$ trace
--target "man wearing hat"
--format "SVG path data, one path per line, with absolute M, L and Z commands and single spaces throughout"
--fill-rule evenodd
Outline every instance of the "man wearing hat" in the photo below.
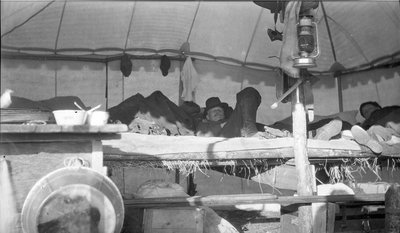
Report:
M 212 97 L 208 99 L 207 98 L 203 121 L 198 124 L 196 134 L 197 136 L 214 137 L 225 137 L 229 138 L 234 137 L 250 137 L 257 134 L 256 121 L 256 113 L 261 101 L 261 97 L 258 91 L 251 87 L 247 87 L 238 93 L 236 97 L 237 101 L 235 108 L 232 112 L 227 103 L 223 103 L 218 97 Z

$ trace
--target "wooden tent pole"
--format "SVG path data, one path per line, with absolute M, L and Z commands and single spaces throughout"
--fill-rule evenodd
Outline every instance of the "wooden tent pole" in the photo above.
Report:
M 307 141 L 306 116 L 301 94 L 303 90 L 303 86 L 301 84 L 296 90 L 295 94 L 295 98 L 292 97 L 292 107 L 293 129 L 294 146 L 293 146 L 295 161 L 296 168 L 298 175 L 298 180 L 297 191 L 298 195 L 304 196 L 309 196 L 313 195 L 313 191 L 312 187 L 313 181 L 312 179 L 313 175 L 310 168 L 310 164 L 308 159 L 307 148 Z M 312 233 L 312 211 L 310 205 L 299 206 L 298 213 L 298 226 L 301 233 Z
M 105 82 L 106 80 L 105 87 L 105 94 L 106 104 L 105 109 L 108 110 L 109 96 L 108 90 L 109 78 L 108 62 L 109 61 L 105 62 L 106 72 L 106 78 Z
M 400 184 L 396 183 L 393 183 L 389 188 L 385 194 L 385 233 L 391 233 L 400 232 Z
M 339 108 L 339 112 L 343 112 L 343 99 L 342 88 L 342 84 L 341 80 L 342 81 L 340 76 L 336 76 L 335 78 L 336 78 L 337 87 L 338 91 L 338 96 Z

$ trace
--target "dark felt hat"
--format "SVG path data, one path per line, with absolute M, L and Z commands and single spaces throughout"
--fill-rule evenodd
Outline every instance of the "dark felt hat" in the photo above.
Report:
M 206 100 L 206 106 L 204 111 L 204 115 L 207 115 L 208 110 L 209 110 L 215 107 L 221 107 L 225 112 L 225 109 L 227 105 L 226 103 L 221 102 L 221 100 L 217 97 L 210 97 L 210 98 Z
M 168 75 L 168 72 L 171 66 L 171 62 L 169 58 L 167 57 L 169 56 L 164 55 L 161 57 L 160 68 L 162 72 L 162 74 L 164 77 Z

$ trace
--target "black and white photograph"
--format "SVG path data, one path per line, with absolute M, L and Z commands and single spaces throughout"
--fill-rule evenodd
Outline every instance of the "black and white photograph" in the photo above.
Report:
M 0 0 L 1 33 L 0 108 L 0 233 L 400 233 L 400 0 L 290 0 L 231 1 L 71 0 Z

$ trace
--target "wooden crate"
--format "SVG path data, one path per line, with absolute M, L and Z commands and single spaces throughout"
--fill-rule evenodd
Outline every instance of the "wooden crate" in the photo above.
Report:
M 203 233 L 203 226 L 204 212 L 202 209 L 193 207 L 180 207 L 178 208 L 149 209 L 144 209 L 143 225 L 144 223 L 144 233 Z

